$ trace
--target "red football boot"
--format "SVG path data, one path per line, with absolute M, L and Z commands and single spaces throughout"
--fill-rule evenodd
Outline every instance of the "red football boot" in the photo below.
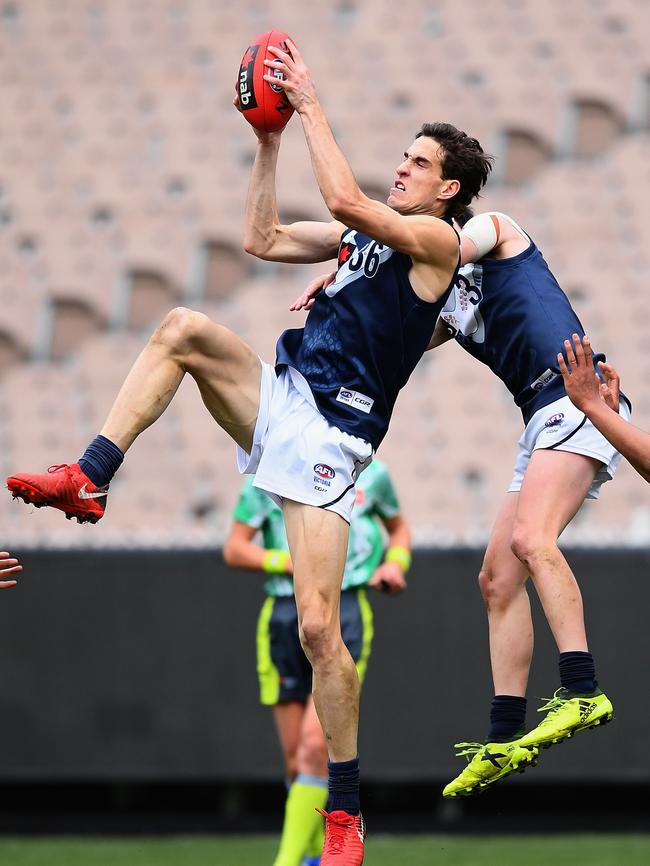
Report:
M 107 500 L 108 486 L 97 488 L 83 472 L 78 464 L 62 464 L 51 466 L 46 474 L 34 475 L 21 473 L 7 477 L 7 486 L 15 498 L 19 498 L 38 507 L 49 506 L 63 511 L 68 519 L 75 517 L 79 523 L 96 523 L 104 514 Z
M 366 833 L 366 825 L 361 814 L 355 816 L 341 810 L 328 813 L 320 809 L 316 810 L 325 817 L 326 822 L 324 847 L 321 859 L 321 866 L 361 866 L 364 859 L 364 844 Z

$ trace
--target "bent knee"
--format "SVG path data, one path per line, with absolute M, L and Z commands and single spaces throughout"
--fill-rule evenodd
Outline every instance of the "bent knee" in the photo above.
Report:
M 301 644 L 307 655 L 311 658 L 330 654 L 337 643 L 341 641 L 340 629 L 334 621 L 323 613 L 307 613 L 301 619 L 299 632 Z
M 497 569 L 484 565 L 479 573 L 478 582 L 486 607 L 491 611 L 505 609 L 524 587 L 525 581 L 521 580 L 520 576 L 506 571 L 501 572 Z
M 524 527 L 519 526 L 515 526 L 512 534 L 510 547 L 513 554 L 523 563 L 529 566 L 532 563 L 545 559 L 552 558 L 558 551 L 556 540 L 545 537 Z
M 197 341 L 201 336 L 210 320 L 204 313 L 183 307 L 176 307 L 168 313 L 155 333 L 153 339 L 164 344 L 179 354 L 188 354 L 194 347 Z

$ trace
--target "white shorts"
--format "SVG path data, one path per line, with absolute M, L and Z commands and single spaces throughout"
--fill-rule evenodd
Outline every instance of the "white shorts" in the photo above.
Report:
M 620 454 L 594 426 L 584 414 L 575 407 L 567 395 L 537 410 L 529 421 L 518 444 L 519 449 L 512 481 L 508 492 L 519 491 L 533 451 L 540 449 L 555 450 L 581 454 L 599 460 L 602 464 L 598 470 L 586 498 L 591 499 L 598 499 L 601 485 L 613 478 L 621 458 Z M 631 416 L 627 402 L 621 398 L 619 415 L 629 421 Z
M 364 440 L 346 433 L 329 423 L 319 411 L 305 378 L 293 368 L 285 368 L 278 377 L 272 365 L 262 362 L 262 371 L 259 412 L 254 433 L 251 454 L 237 446 L 238 469 L 242 473 L 255 475 L 254 486 L 263 489 L 280 505 L 283 498 L 333 511 L 349 522 L 355 499 L 355 484 L 359 475 L 373 459 L 373 447 Z

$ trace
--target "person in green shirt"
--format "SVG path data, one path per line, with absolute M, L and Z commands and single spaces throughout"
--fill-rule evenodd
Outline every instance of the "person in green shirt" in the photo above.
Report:
M 312 697 L 312 671 L 301 647 L 298 617 L 293 591 L 292 564 L 281 510 L 265 492 L 253 486 L 253 477 L 248 475 L 233 514 L 233 523 L 223 549 L 224 559 L 230 566 L 264 572 L 267 576 L 264 585 L 266 596 L 258 622 L 257 641 L 257 661 L 261 704 L 272 706 L 285 764 L 288 790 L 281 844 L 273 866 L 317 866 L 322 847 L 323 823 L 316 809 L 325 807 L 327 798 L 327 751 L 325 739 Z M 355 662 L 360 680 L 364 677 L 373 639 L 373 614 L 366 595 L 366 586 L 395 595 L 406 589 L 406 576 L 411 560 L 409 527 L 402 516 L 393 484 L 386 465 L 375 459 L 360 476 L 356 485 L 356 499 L 350 526 L 348 551 L 341 592 L 340 614 L 342 637 Z M 261 546 L 254 538 L 261 531 Z

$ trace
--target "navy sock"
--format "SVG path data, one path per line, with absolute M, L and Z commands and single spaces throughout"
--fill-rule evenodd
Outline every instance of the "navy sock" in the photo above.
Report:
M 360 782 L 359 757 L 351 760 L 342 762 L 333 762 L 328 760 L 328 788 L 329 794 L 327 810 L 331 811 L 342 810 L 352 815 L 358 815 L 360 811 L 359 786 Z
M 580 651 L 561 652 L 559 658 L 559 668 L 561 685 L 570 692 L 581 695 L 592 695 L 596 690 L 598 685 L 595 675 L 595 666 L 591 653 Z
M 506 695 L 496 695 L 492 701 L 490 713 L 490 727 L 488 735 L 488 742 L 507 742 L 513 740 L 515 736 L 524 730 L 526 713 L 527 701 L 526 697 Z
M 119 468 L 124 458 L 124 453 L 110 440 L 100 434 L 91 442 L 78 462 L 82 470 L 96 487 L 103 487 L 109 483 Z

